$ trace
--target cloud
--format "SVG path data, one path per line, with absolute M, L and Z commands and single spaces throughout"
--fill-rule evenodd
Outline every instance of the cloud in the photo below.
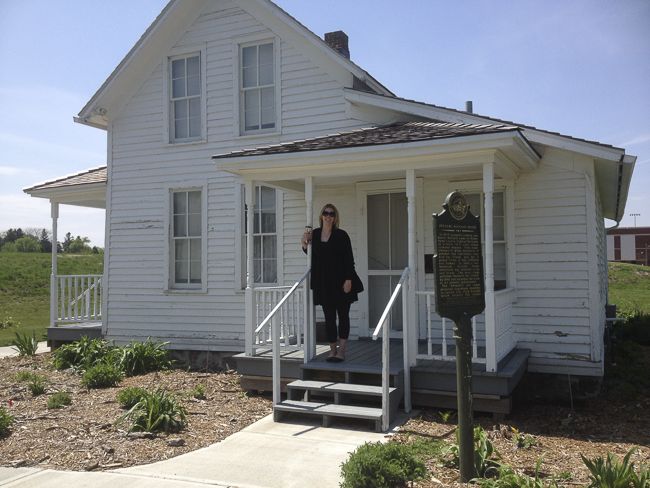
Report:
M 623 147 L 643 144 L 649 142 L 650 142 L 650 133 L 645 133 L 647 134 L 641 134 L 627 141 L 621 143 L 617 145 Z

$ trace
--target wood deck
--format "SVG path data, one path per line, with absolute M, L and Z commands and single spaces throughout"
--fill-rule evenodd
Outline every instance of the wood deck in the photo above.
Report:
M 48 327 L 47 332 L 47 338 L 48 346 L 55 348 L 63 344 L 75 341 L 84 336 L 87 336 L 93 338 L 101 338 L 101 333 L 102 323 L 97 321 L 90 322 L 84 322 L 58 325 L 54 327 Z

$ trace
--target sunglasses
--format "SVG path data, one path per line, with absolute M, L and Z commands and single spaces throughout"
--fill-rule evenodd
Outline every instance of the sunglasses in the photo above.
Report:
M 328 211 L 326 210 L 322 212 L 322 216 L 326 216 L 335 217 L 336 215 L 337 214 L 333 211 Z

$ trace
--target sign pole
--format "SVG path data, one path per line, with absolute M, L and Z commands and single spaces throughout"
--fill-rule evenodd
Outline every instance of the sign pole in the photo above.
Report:
M 459 442 L 459 458 L 461 481 L 467 482 L 476 476 L 474 466 L 473 414 L 471 385 L 472 373 L 472 354 L 471 350 L 472 334 L 471 318 L 464 313 L 455 322 L 456 363 L 458 420 Z

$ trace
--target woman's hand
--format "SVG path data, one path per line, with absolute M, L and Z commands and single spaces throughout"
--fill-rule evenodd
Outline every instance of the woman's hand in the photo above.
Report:
M 350 293 L 350 292 L 352 288 L 352 281 L 350 280 L 346 280 L 343 284 L 343 290 L 345 294 Z

